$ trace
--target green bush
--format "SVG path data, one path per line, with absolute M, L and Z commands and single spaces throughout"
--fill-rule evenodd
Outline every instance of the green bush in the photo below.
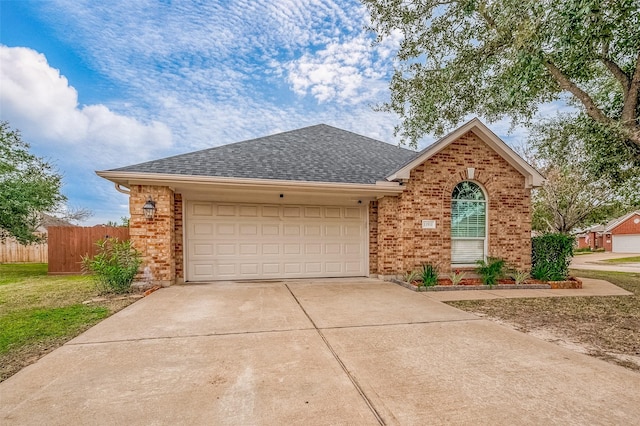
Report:
M 481 280 L 484 285 L 492 286 L 497 284 L 497 280 L 503 276 L 506 263 L 504 259 L 491 257 L 487 257 L 487 260 L 480 260 L 476 261 L 477 266 L 476 271 L 480 277 Z
M 92 273 L 98 290 L 103 293 L 124 293 L 128 292 L 142 262 L 140 253 L 134 248 L 129 240 L 124 241 L 120 241 L 116 238 L 102 239 L 95 244 L 100 248 L 98 254 L 92 258 L 86 257 L 82 257 L 82 265 L 84 273 Z
M 428 287 L 435 286 L 438 281 L 438 267 L 435 265 L 430 263 L 426 263 L 422 265 L 421 273 L 422 283 L 424 287 Z
M 574 238 L 571 236 L 563 234 L 548 234 L 532 238 L 532 263 L 531 276 L 536 279 L 547 281 L 558 281 L 567 279 L 569 266 L 573 256 Z

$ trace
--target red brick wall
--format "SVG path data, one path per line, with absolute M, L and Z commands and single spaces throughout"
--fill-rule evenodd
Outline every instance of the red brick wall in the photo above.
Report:
M 412 171 L 404 192 L 398 197 L 385 197 L 379 200 L 378 223 L 378 274 L 396 274 L 415 269 L 425 262 L 438 263 L 442 272 L 450 272 L 451 260 L 451 195 L 454 187 L 460 182 L 467 179 L 467 168 L 475 168 L 474 181 L 480 184 L 488 195 L 488 255 L 506 259 L 511 266 L 529 270 L 531 261 L 531 228 L 530 189 L 525 189 L 525 178 L 505 160 L 472 133 L 468 132 Z M 436 220 L 436 229 L 422 229 L 421 224 L 422 219 Z M 395 234 L 395 241 L 386 240 Z
M 394 274 L 399 272 L 402 256 L 402 250 L 403 246 L 400 237 L 401 227 L 397 217 L 399 197 L 384 197 L 378 201 L 378 238 L 377 261 L 378 265 L 377 270 L 377 274 Z
M 174 207 L 174 194 L 168 187 L 154 186 L 133 185 L 130 189 L 130 238 L 134 246 L 141 251 L 143 258 L 142 268 L 149 267 L 153 277 L 153 283 L 165 286 L 175 283 L 175 268 L 174 245 L 175 238 Z M 149 196 L 156 202 L 156 211 L 154 220 L 145 219 L 142 208 Z
M 184 265 L 183 234 L 183 209 L 182 194 L 174 194 L 174 219 L 175 239 L 174 243 L 175 269 L 176 279 L 181 282 L 184 282 Z
M 640 222 L 636 224 L 634 221 L 636 219 L 640 219 L 640 214 L 634 214 L 622 223 L 611 230 L 612 235 L 627 234 L 640 234 Z

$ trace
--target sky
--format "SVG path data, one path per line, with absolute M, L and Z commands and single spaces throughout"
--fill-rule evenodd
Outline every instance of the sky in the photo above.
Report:
M 97 176 L 95 172 L 323 123 L 395 144 L 401 142 L 392 135 L 399 118 L 392 114 L 374 111 L 373 106 L 389 99 L 388 86 L 400 37 L 394 34 L 375 45 L 374 35 L 366 30 L 368 11 L 356 0 L 244 0 L 190 1 L 0 0 L 0 120 L 7 120 L 31 146 L 32 152 L 52 162 L 64 178 L 63 192 L 71 209 L 90 209 L 94 215 L 82 224 L 88 226 L 129 217 L 127 196 L 116 191 L 112 183 Z M 512 147 L 523 144 L 527 132 L 505 120 L 487 124 Z M 419 146 L 424 147 L 436 138 L 426 136 Z

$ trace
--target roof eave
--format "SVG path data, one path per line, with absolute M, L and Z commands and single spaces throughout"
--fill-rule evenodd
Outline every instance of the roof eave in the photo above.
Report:
M 177 186 L 194 185 L 204 186 L 213 189 L 218 187 L 259 190 L 290 189 L 328 191 L 340 193 L 350 193 L 354 192 L 373 195 L 393 195 L 401 193 L 404 189 L 398 182 L 380 181 L 371 184 L 353 183 L 327 182 L 299 181 L 225 177 L 190 175 L 112 171 L 96 171 L 97 175 L 114 183 L 129 188 L 133 185 L 156 185 L 173 187 Z

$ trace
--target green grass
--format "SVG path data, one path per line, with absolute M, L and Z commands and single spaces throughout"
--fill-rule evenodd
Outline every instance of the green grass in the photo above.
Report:
M 603 262 L 611 263 L 615 264 L 622 263 L 640 263 L 640 256 L 635 256 L 633 257 L 626 257 L 622 258 L 610 259 L 603 260 Z
M 14 311 L 0 318 L 0 355 L 8 353 L 12 348 L 40 342 L 44 340 L 52 340 L 81 332 L 86 328 L 87 324 L 93 324 L 109 315 L 109 309 L 102 307 L 98 307 L 82 305 L 72 305 L 72 306 L 48 309 L 39 308 Z
M 31 264 L 0 264 L 0 286 L 14 282 L 18 279 L 27 277 L 46 276 L 47 274 L 47 264 L 39 263 L 35 263 Z
M 100 302 L 83 304 L 83 302 L 96 298 L 99 294 L 94 283 L 90 277 L 81 275 L 69 276 L 47 276 L 47 264 L 0 264 L 0 381 L 4 380 L 25 366 L 35 361 L 43 355 L 68 341 L 113 313 L 132 303 L 133 299 L 108 299 Z

